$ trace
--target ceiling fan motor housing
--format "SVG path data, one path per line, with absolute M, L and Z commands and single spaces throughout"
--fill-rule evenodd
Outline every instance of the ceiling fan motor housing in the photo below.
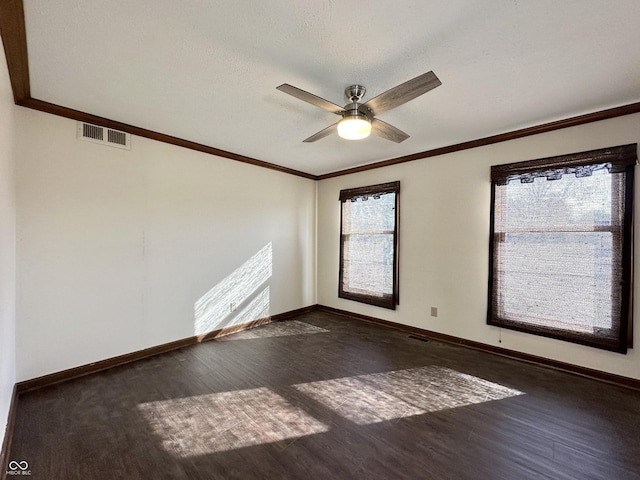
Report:
M 373 114 L 370 109 L 363 104 L 355 102 L 345 105 L 344 109 L 343 118 L 351 118 L 362 117 L 368 121 L 371 122 L 373 118 Z

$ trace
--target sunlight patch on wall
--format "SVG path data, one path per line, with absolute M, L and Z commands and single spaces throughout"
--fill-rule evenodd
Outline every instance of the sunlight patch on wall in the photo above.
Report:
M 233 320 L 233 324 L 236 325 L 248 323 L 260 319 L 265 318 L 269 316 L 270 296 L 270 289 L 268 285 L 244 307 L 237 313 Z
M 222 337 L 218 340 L 225 341 L 244 340 L 249 339 L 266 338 L 316 334 L 321 333 L 329 333 L 329 330 L 302 322 L 295 320 L 289 320 L 291 321 L 277 322 L 272 323 L 267 326 L 248 330 L 228 336 Z
M 397 419 L 405 417 L 503 399 L 523 394 L 522 392 L 476 377 L 438 366 L 428 366 L 419 368 L 321 381 L 297 385 L 293 387 L 353 422 L 362 425 Z
M 328 426 L 287 402 L 284 398 L 265 387 L 255 389 L 226 392 L 152 402 L 140 404 L 137 408 L 146 420 L 152 430 L 161 440 L 163 448 L 168 452 L 183 458 L 209 454 L 269 443 L 284 441 L 304 436 L 328 431 Z
M 199 335 L 226 327 L 234 326 L 264 318 L 269 315 L 269 288 L 265 288 L 257 297 L 250 299 L 272 275 L 272 243 L 270 242 L 232 273 L 212 288 L 194 303 L 194 335 Z

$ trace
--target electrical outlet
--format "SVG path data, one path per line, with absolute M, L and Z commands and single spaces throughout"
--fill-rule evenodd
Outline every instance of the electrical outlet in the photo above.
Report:
M 437 307 L 433 307 L 432 305 L 431 310 L 431 316 L 433 317 L 437 317 L 438 315 L 438 311 Z
M 237 304 L 235 302 L 231 302 L 230 305 L 230 312 L 234 312 L 237 308 Z

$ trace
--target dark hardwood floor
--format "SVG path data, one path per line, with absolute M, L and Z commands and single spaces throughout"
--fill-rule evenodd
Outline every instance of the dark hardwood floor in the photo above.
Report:
M 368 479 L 640 479 L 640 392 L 436 341 L 422 342 L 401 331 L 314 311 L 289 321 L 275 323 L 20 395 L 10 458 L 13 462 L 27 462 L 32 479 Z

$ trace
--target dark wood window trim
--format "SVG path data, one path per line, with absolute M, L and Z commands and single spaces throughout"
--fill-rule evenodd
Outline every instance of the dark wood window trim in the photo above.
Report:
M 342 190 L 339 197 L 341 213 L 340 232 L 340 257 L 339 280 L 339 297 L 368 304 L 390 309 L 395 309 L 399 302 L 398 270 L 399 258 L 398 248 L 399 204 L 400 181 L 350 189 Z M 345 245 L 348 241 L 351 234 L 345 232 L 345 225 L 344 210 L 346 202 L 365 201 L 369 199 L 374 200 L 385 194 L 394 194 L 393 221 L 393 230 L 378 231 L 377 234 L 392 235 L 393 255 L 392 289 L 390 294 L 384 294 L 380 292 L 374 292 L 346 287 L 344 282 L 348 282 L 345 254 Z
M 633 235 L 632 220 L 634 167 L 637 160 L 637 144 L 632 144 L 555 157 L 491 167 L 492 192 L 491 199 L 491 231 L 489 269 L 489 291 L 487 324 L 549 337 L 613 351 L 624 353 L 631 344 L 632 318 L 632 294 L 633 286 L 632 263 L 633 258 L 632 243 Z M 535 325 L 508 313 L 504 308 L 505 301 L 500 283 L 501 260 L 500 253 L 506 233 L 496 232 L 497 215 L 501 215 L 497 206 L 496 188 L 503 188 L 510 181 L 518 181 L 522 183 L 533 183 L 536 178 L 545 178 L 549 181 L 560 179 L 565 174 L 574 175 L 578 178 L 587 177 L 597 170 L 606 170 L 612 175 L 616 175 L 619 180 L 612 181 L 612 203 L 612 211 L 615 203 L 620 221 L 604 225 L 593 224 L 591 232 L 610 232 L 616 238 L 620 238 L 620 242 L 613 241 L 614 257 L 617 250 L 619 260 L 614 263 L 614 270 L 620 267 L 611 277 L 612 313 L 612 324 L 610 329 L 594 328 L 592 332 L 578 332 L 572 327 L 563 328 L 551 320 L 546 326 Z

